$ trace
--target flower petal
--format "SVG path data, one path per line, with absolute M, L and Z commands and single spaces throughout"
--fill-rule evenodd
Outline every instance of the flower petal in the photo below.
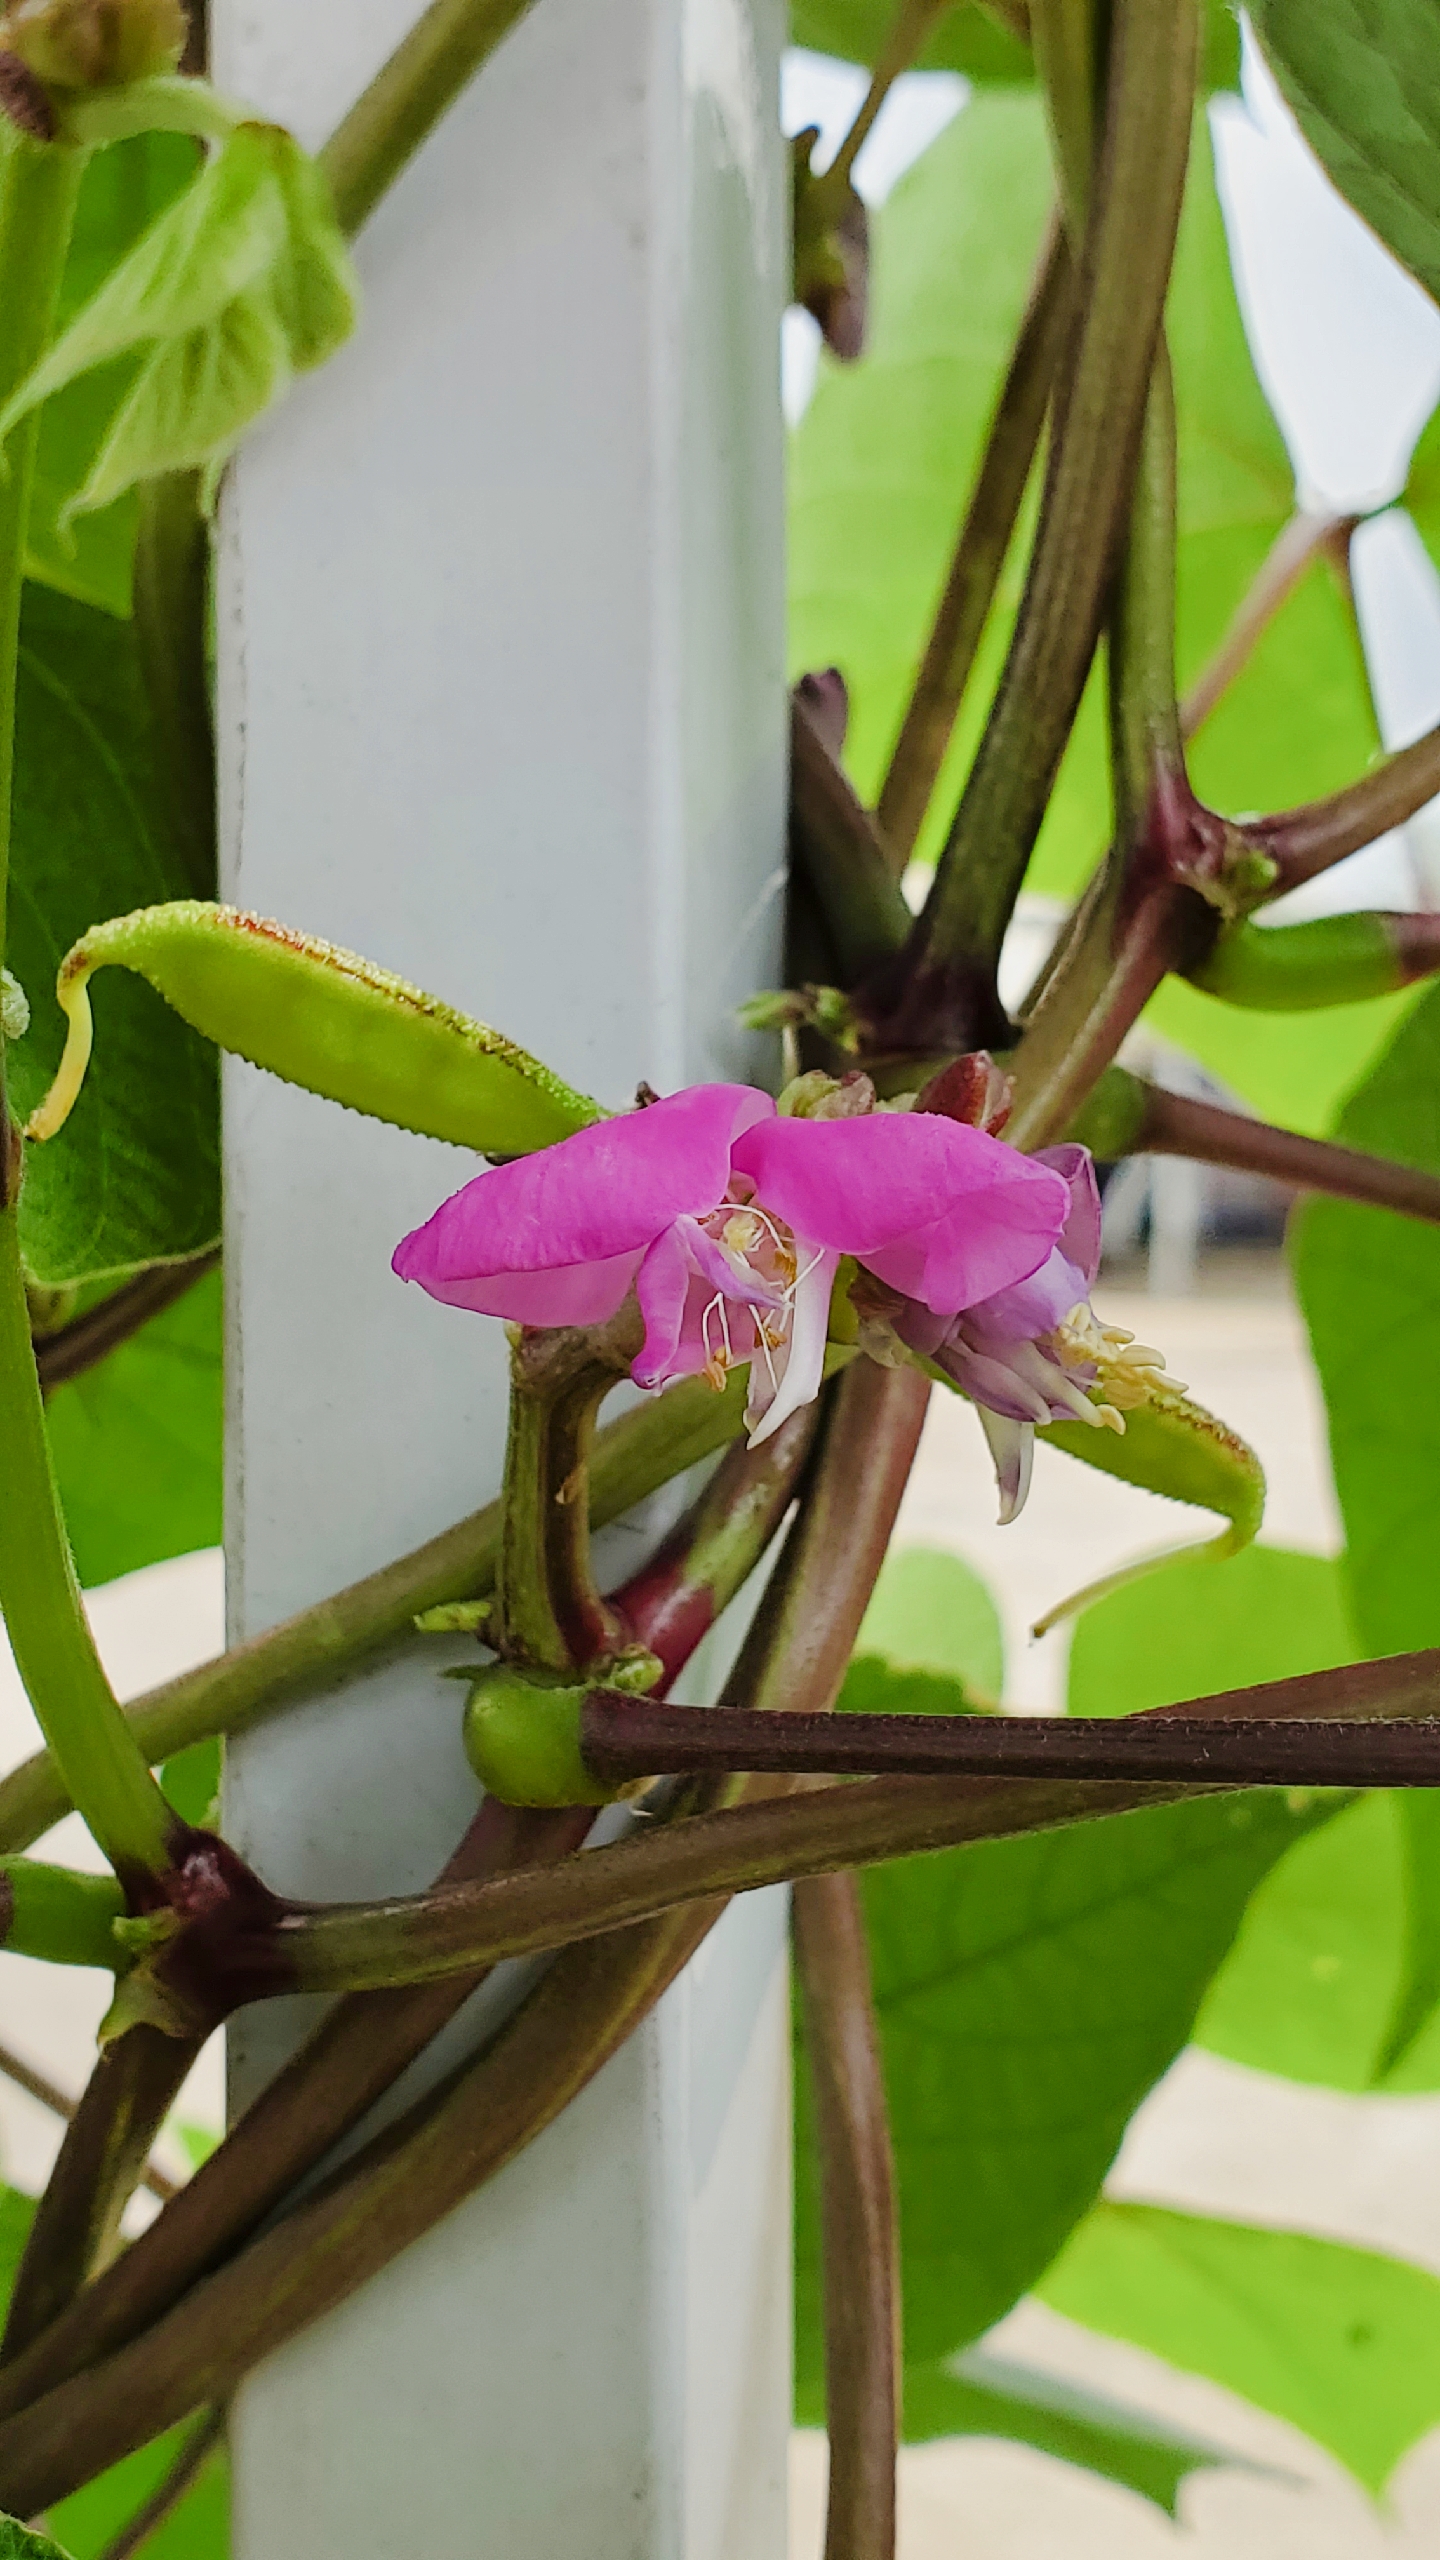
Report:
M 823 1376 L 832 1286 L 840 1257 L 838 1253 L 817 1251 L 802 1269 L 794 1289 L 792 1322 L 785 1364 L 778 1387 L 749 1433 L 749 1446 L 754 1447 L 769 1439 L 793 1413 L 817 1396 Z M 752 1360 L 751 1406 L 747 1406 L 747 1422 L 756 1403 L 755 1385 L 763 1369 L 763 1355 L 757 1350 Z
M 469 1294 L 470 1283 L 617 1263 L 640 1254 L 681 1214 L 704 1215 L 725 1196 L 735 1136 L 775 1111 L 772 1100 L 747 1086 L 709 1085 L 683 1091 L 650 1106 L 579 1131 L 551 1148 L 481 1174 L 444 1203 L 428 1222 L 403 1240 L 392 1261 L 397 1274 L 448 1300 L 531 1322 L 593 1321 L 599 1318 L 519 1314 L 515 1305 Z M 453 1295 L 458 1282 L 468 1294 Z
M 418 1279 L 430 1295 L 444 1303 L 533 1327 L 581 1326 L 602 1323 L 617 1311 L 641 1265 L 642 1255 L 635 1251 L 600 1261 L 556 1270 L 451 1280 L 428 1279 L 421 1272 L 401 1270 L 400 1277 Z M 398 1254 L 393 1267 L 400 1270 Z
M 1061 1175 L 972 1128 L 936 1114 L 880 1114 L 831 1122 L 777 1117 L 748 1128 L 733 1150 L 736 1167 L 754 1179 L 760 1201 L 806 1244 L 853 1255 L 889 1284 L 937 1312 L 953 1313 L 1027 1277 L 1044 1262 L 1068 1215 L 1071 1194 Z
M 999 1525 L 1009 1525 L 1023 1510 L 1030 1487 L 1034 1446 L 1034 1426 L 1027 1422 L 1017 1422 L 980 1407 L 980 1418 L 995 1466 L 1000 1503 Z
M 1033 1160 L 1054 1170 L 1066 1181 L 1070 1196 L 1070 1209 L 1058 1244 L 1065 1257 L 1082 1271 L 1086 1285 L 1082 1295 L 1088 1295 L 1099 1273 L 1102 1237 L 1102 1207 L 1092 1154 L 1084 1145 L 1071 1143 L 1037 1151 Z

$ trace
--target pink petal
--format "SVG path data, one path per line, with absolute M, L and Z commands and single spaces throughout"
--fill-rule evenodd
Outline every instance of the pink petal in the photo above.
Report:
M 508 1289 L 503 1306 L 487 1286 L 481 1296 L 474 1287 L 507 1277 L 524 1284 L 540 1275 L 581 1268 L 595 1271 L 594 1291 L 580 1302 L 613 1312 L 643 1252 L 680 1214 L 704 1215 L 723 1198 L 729 1177 L 733 1139 L 775 1109 L 771 1099 L 745 1086 L 711 1085 L 686 1090 L 650 1106 L 586 1129 L 544 1151 L 483 1173 L 447 1200 L 428 1222 L 402 1240 L 392 1267 L 440 1298 L 533 1323 L 601 1320 L 599 1315 L 528 1314 Z M 629 1265 L 617 1297 L 611 1283 L 622 1261 Z M 550 1303 L 543 1292 L 525 1299 L 525 1307 Z
M 1101 1257 L 1102 1207 L 1093 1158 L 1088 1148 L 1072 1143 L 1038 1151 L 1033 1160 L 1054 1170 L 1066 1181 L 1070 1195 L 1070 1210 L 1059 1241 L 1065 1257 L 1085 1274 L 1085 1296 L 1097 1278 Z
M 761 1204 L 788 1223 L 800 1242 L 854 1255 L 889 1285 L 936 1311 L 954 1313 L 1028 1276 L 1047 1258 L 1071 1206 L 1068 1186 L 1060 1175 L 971 1127 L 929 1114 L 879 1114 L 827 1122 L 775 1117 L 746 1130 L 733 1151 L 736 1167 L 754 1179 Z
M 643 1259 L 634 1252 L 593 1263 L 557 1270 L 448 1281 L 427 1279 L 417 1272 L 400 1270 L 401 1278 L 418 1278 L 431 1296 L 445 1304 L 535 1327 L 601 1324 L 620 1307 Z M 400 1269 L 398 1254 L 393 1267 Z
M 637 1298 L 646 1329 L 645 1343 L 631 1370 L 636 1383 L 647 1389 L 704 1367 L 711 1346 L 703 1341 L 703 1312 L 719 1293 L 726 1303 L 732 1342 L 739 1358 L 752 1336 L 747 1324 L 736 1330 L 735 1309 L 750 1306 L 774 1307 L 783 1303 L 780 1293 L 750 1274 L 741 1275 L 729 1258 L 692 1218 L 677 1220 L 648 1250 L 638 1272 Z M 717 1323 L 714 1343 L 724 1340 Z

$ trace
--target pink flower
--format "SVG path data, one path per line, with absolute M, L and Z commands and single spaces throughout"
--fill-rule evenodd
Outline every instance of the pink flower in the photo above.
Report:
M 701 1372 L 720 1384 L 731 1365 L 751 1364 L 747 1418 L 758 1441 L 819 1390 L 832 1284 L 840 1257 L 850 1255 L 932 1317 L 945 1320 L 1024 1281 L 1045 1267 L 1070 1213 L 1070 1191 L 1060 1173 L 942 1115 L 885 1112 L 833 1119 L 781 1118 L 769 1097 L 744 1086 L 708 1084 L 589 1128 L 541 1153 L 480 1174 L 399 1245 L 393 1268 L 445 1302 L 535 1327 L 601 1323 L 635 1287 L 646 1336 L 631 1374 L 646 1389 Z
M 1065 1145 L 1040 1152 L 1032 1161 L 1051 1168 L 1066 1184 L 1069 1205 L 1062 1232 L 1044 1262 L 1031 1274 L 968 1306 L 943 1330 L 916 1310 L 897 1321 L 896 1329 L 907 1345 L 932 1359 L 976 1405 L 995 1461 L 1003 1522 L 1015 1518 L 1029 1493 L 1035 1427 L 1068 1419 L 1124 1432 L 1123 1413 L 1150 1394 L 1164 1359 L 1117 1328 L 1100 1328 L 1088 1300 L 1100 1262 L 1101 1209 L 1091 1156 L 1081 1145 Z

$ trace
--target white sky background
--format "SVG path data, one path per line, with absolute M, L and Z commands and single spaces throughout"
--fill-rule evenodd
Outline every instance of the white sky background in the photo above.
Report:
M 1304 143 L 1247 34 L 1243 98 L 1223 97 L 1211 108 L 1219 181 L 1253 358 L 1291 452 L 1303 502 L 1337 512 L 1383 508 L 1403 487 L 1414 442 L 1440 395 L 1440 312 L 1339 197 Z M 1352 557 L 1358 607 L 1384 743 L 1399 747 L 1440 721 L 1440 581 L 1407 516 L 1390 508 L 1358 531 Z M 1386 838 L 1284 902 L 1284 916 L 1380 905 L 1440 904 L 1440 806 L 1439 802 L 1401 834 Z M 856 162 L 856 187 L 875 207 L 965 103 L 969 84 L 952 73 L 909 74 L 897 82 Z M 819 164 L 834 152 L 864 93 L 865 75 L 858 67 L 792 49 L 782 71 L 782 115 L 787 132 L 820 126 Z M 783 364 L 786 412 L 794 424 L 814 389 L 820 333 L 807 313 L 791 310 L 785 321 Z

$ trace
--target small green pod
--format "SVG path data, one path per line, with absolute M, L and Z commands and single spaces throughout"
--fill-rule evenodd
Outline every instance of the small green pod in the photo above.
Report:
M 27 1124 L 26 1137 L 47 1140 L 62 1127 L 83 1082 L 93 1040 L 88 981 L 101 966 L 121 965 L 143 976 L 190 1026 L 220 1046 L 303 1088 L 385 1122 L 494 1156 L 532 1152 L 606 1116 L 599 1104 L 570 1088 L 515 1043 L 352 953 L 245 911 L 207 902 L 181 901 L 135 912 L 92 928 L 68 953 L 57 976 L 57 997 L 70 1028 L 54 1084 Z
M 464 1714 L 463 1741 L 469 1763 L 488 1793 L 514 1806 L 548 1808 L 609 1802 L 615 1792 L 593 1778 L 582 1756 L 580 1735 L 587 1683 L 552 1679 L 502 1662 L 482 1669 L 471 1687 Z
M 1237 1008 L 1270 1012 L 1306 1011 L 1368 999 L 1395 991 L 1417 974 L 1405 966 L 1386 915 L 1362 911 L 1267 928 L 1244 921 L 1222 932 L 1209 956 L 1189 974 L 1193 984 Z

